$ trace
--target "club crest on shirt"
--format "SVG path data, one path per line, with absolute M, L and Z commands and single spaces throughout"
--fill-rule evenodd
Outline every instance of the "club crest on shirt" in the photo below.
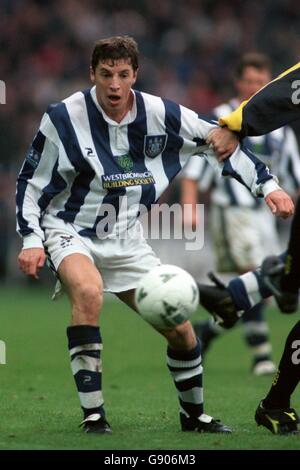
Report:
M 154 158 L 163 152 L 166 146 L 168 136 L 167 134 L 164 134 L 160 135 L 145 135 L 144 138 L 144 155 L 150 158 Z

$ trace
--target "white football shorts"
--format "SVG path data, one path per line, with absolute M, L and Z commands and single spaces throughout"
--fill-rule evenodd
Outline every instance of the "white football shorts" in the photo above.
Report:
M 53 270 L 57 272 L 60 264 L 65 257 L 71 254 L 78 253 L 82 254 L 90 258 L 101 274 L 105 291 L 114 293 L 126 291 L 136 287 L 141 277 L 151 269 L 162 263 L 156 255 L 143 236 L 142 228 L 139 222 L 131 229 L 129 229 L 129 236 L 123 239 L 117 238 L 106 238 L 104 239 L 84 237 L 78 234 L 73 224 L 64 221 L 54 216 L 47 214 L 44 218 L 42 224 L 45 235 L 45 239 L 44 246 L 48 256 L 48 263 Z M 61 287 L 58 282 L 54 297 L 58 297 L 61 292 Z M 133 233 L 139 234 L 133 238 Z

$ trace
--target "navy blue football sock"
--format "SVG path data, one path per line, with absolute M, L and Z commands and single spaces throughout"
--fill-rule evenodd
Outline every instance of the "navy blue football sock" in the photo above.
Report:
M 167 364 L 177 390 L 180 406 L 180 412 L 189 417 L 198 418 L 203 412 L 203 399 L 202 376 L 203 368 L 201 364 L 201 353 L 199 339 L 196 346 L 196 347 L 189 351 L 177 351 L 168 347 L 167 354 Z
M 85 418 L 91 414 L 98 413 L 104 416 L 104 410 L 103 406 L 104 402 L 102 392 L 102 366 L 101 359 L 102 341 L 99 327 L 87 325 L 80 325 L 78 326 L 71 326 L 67 328 L 68 344 L 71 360 L 71 367 L 76 384 L 82 409 Z

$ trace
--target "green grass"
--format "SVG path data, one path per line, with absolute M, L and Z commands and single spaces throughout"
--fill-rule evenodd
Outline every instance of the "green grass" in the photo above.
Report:
M 113 428 L 113 435 L 107 436 L 84 435 L 78 426 L 82 416 L 70 369 L 65 331 L 69 318 L 69 305 L 66 299 L 54 303 L 49 300 L 49 292 L 42 289 L 15 289 L 1 289 L 1 307 L 0 338 L 6 342 L 7 352 L 7 365 L 0 365 L 1 418 L 0 423 L 0 449 L 162 449 L 300 449 L 300 438 L 296 436 L 278 437 L 255 425 L 253 417 L 256 406 L 271 384 L 271 378 L 255 378 L 249 373 L 250 357 L 242 339 L 239 328 L 229 332 L 220 339 L 207 357 L 204 377 L 206 411 L 234 428 L 234 433 L 228 436 L 181 433 L 179 429 L 177 397 L 165 363 L 165 341 L 139 318 L 122 304 L 118 302 L 107 302 L 102 314 L 101 324 L 104 341 L 103 363 L 104 375 L 104 393 L 108 418 Z M 297 314 L 293 316 L 280 315 L 275 309 L 270 309 L 269 314 L 275 358 L 279 359 L 287 333 L 298 318 Z M 299 396 L 296 391 L 293 398 L 293 406 L 300 408 Z

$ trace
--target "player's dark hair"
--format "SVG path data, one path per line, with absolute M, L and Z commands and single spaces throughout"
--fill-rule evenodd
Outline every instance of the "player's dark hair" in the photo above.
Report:
M 118 60 L 129 60 L 135 72 L 138 68 L 138 57 L 139 55 L 138 46 L 136 42 L 132 37 L 128 36 L 116 36 L 96 41 L 91 60 L 91 65 L 94 72 L 99 62 L 105 62 L 109 61 L 114 62 Z
M 251 52 L 252 53 L 247 53 L 242 56 L 236 67 L 236 76 L 239 80 L 241 78 L 246 67 L 253 67 L 259 70 L 268 70 L 271 74 L 272 70 L 272 66 L 269 57 L 261 53 Z

